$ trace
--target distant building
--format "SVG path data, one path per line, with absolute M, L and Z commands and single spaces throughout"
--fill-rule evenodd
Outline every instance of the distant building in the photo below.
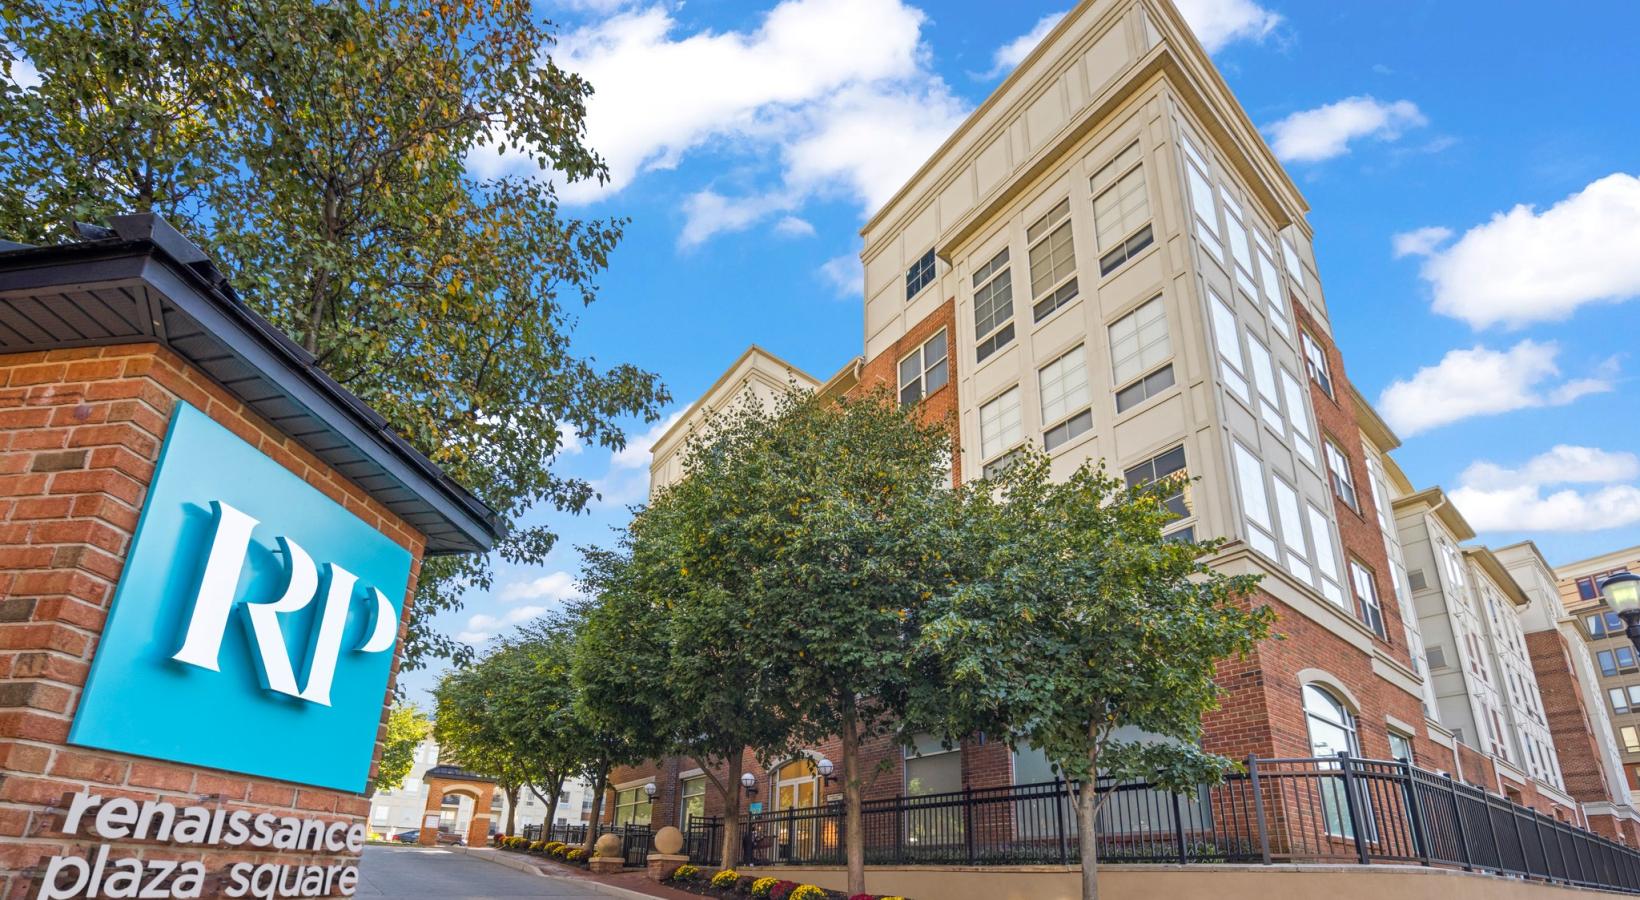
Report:
M 427 787 L 422 778 L 427 770 L 439 764 L 439 746 L 430 738 L 417 747 L 412 768 L 399 788 L 377 792 L 371 799 L 369 828 L 372 833 L 385 836 L 419 828 L 427 797 Z M 589 784 L 579 779 L 566 782 L 554 819 L 555 825 L 582 825 L 590 818 L 593 793 Z M 452 794 L 446 797 L 441 807 L 441 830 L 458 834 L 465 833 L 473 813 L 471 799 Z M 528 787 L 521 791 L 515 826 L 520 831 L 525 825 L 543 825 L 548 805 Z M 492 832 L 503 830 L 507 822 L 507 800 L 498 789 L 491 813 Z
M 1620 572 L 1640 569 L 1640 547 L 1630 547 L 1556 568 L 1561 598 L 1568 612 L 1577 619 L 1578 634 L 1586 644 L 1598 674 L 1601 701 L 1611 718 L 1622 763 L 1623 779 L 1635 803 L 1640 801 L 1640 658 L 1625 633 L 1623 621 L 1606 607 L 1599 594 L 1599 583 L 1604 577 Z

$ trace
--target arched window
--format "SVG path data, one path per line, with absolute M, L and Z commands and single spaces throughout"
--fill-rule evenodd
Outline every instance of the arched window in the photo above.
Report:
M 1313 683 L 1303 686 L 1303 702 L 1312 755 L 1319 758 L 1335 757 L 1342 752 L 1353 758 L 1361 756 L 1355 719 L 1341 700 L 1329 690 Z M 1330 777 L 1317 777 L 1315 784 L 1320 795 L 1325 827 L 1329 835 L 1347 838 L 1354 838 L 1344 778 Z M 1359 814 L 1364 817 L 1369 838 L 1373 833 L 1372 814 L 1362 797 L 1357 797 Z M 1337 770 L 1339 763 L 1321 763 L 1322 770 Z
M 1315 684 L 1308 684 L 1303 687 L 1304 705 L 1312 755 L 1316 757 L 1335 756 L 1342 752 L 1354 756 L 1360 755 L 1355 719 L 1341 701 L 1326 689 Z

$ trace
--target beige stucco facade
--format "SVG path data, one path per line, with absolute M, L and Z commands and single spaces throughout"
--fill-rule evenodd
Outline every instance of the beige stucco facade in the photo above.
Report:
M 1569 616 L 1575 620 L 1575 631 L 1593 659 L 1599 686 L 1599 701 L 1610 718 L 1622 764 L 1623 778 L 1633 803 L 1640 804 L 1640 651 L 1635 651 L 1616 619 L 1597 594 L 1601 577 L 1620 570 L 1640 571 L 1640 547 L 1630 547 L 1560 566 L 1555 571 L 1561 600 Z M 1618 697 L 1623 698 L 1623 706 L 1615 705 Z M 1635 702 L 1629 703 L 1632 687 Z

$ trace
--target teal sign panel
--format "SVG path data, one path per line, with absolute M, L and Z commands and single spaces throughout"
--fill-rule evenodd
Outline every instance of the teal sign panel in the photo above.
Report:
M 365 789 L 412 562 L 410 552 L 191 405 L 178 403 L 68 739 L 73 744 L 357 793 Z

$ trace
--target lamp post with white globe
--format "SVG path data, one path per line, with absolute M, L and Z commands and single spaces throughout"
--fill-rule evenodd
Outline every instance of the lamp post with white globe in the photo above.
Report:
M 1601 581 L 1599 587 L 1601 595 L 1607 604 L 1626 624 L 1625 634 L 1640 651 L 1640 576 L 1626 571 L 1613 574 Z

